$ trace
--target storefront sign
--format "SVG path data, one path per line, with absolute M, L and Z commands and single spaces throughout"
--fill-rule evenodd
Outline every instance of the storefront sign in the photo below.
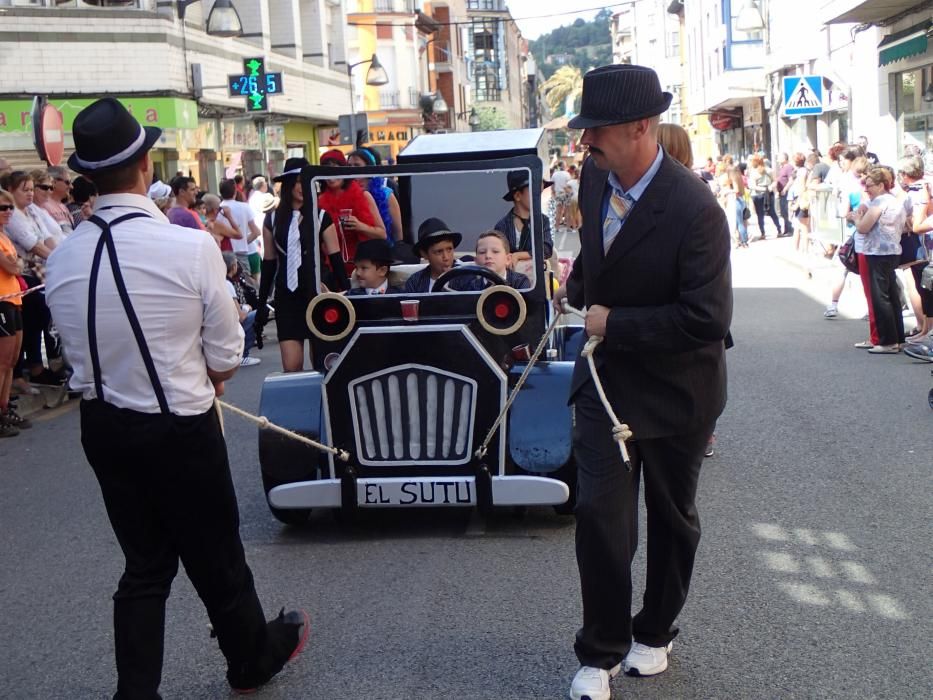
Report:
M 166 128 L 192 129 L 198 126 L 197 106 L 194 101 L 176 98 L 156 97 L 116 97 L 142 125 Z M 31 116 L 32 100 L 0 100 L 0 133 L 9 132 L 30 132 L 32 123 Z M 62 114 L 62 125 L 64 133 L 70 133 L 74 119 L 80 111 L 98 98 L 84 98 L 62 99 L 51 98 L 47 101 Z
M 265 128 L 266 150 L 284 151 L 286 142 L 285 135 L 285 127 L 282 125 L 267 125 Z
M 709 115 L 709 121 L 714 129 L 721 131 L 732 129 L 739 126 L 739 119 L 733 115 L 726 113 L 718 112 L 714 112 Z
M 762 104 L 760 99 L 756 99 L 751 104 L 744 107 L 744 122 L 746 126 L 761 125 L 763 121 L 762 114 Z
M 213 120 L 200 120 L 196 129 L 186 130 L 182 131 L 182 147 L 187 150 L 208 150 L 215 151 L 219 150 L 217 123 Z
M 259 132 L 254 122 L 245 120 L 238 120 L 234 121 L 223 121 L 223 128 L 222 144 L 224 150 L 259 150 L 260 146 Z

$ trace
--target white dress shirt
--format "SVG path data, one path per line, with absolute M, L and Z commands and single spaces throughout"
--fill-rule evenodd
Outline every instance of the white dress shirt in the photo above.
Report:
M 120 268 L 171 412 L 178 415 L 196 415 L 210 410 L 216 394 L 207 374 L 207 367 L 222 372 L 238 367 L 242 356 L 244 334 L 226 288 L 226 270 L 218 247 L 209 234 L 171 224 L 148 197 L 133 194 L 100 195 L 95 203 L 95 214 L 108 222 L 131 212 L 143 212 L 151 218 L 136 218 L 117 225 L 112 231 Z M 54 250 L 48 261 L 45 296 L 74 372 L 70 385 L 88 400 L 96 397 L 87 328 L 89 273 L 101 229 L 93 223 L 85 220 Z M 97 337 L 105 401 L 116 406 L 146 413 L 159 413 L 158 402 L 117 291 L 106 248 L 101 259 L 97 290 Z
M 258 250 L 256 241 L 248 242 L 248 239 L 251 234 L 250 224 L 254 219 L 254 213 L 252 208 L 249 204 L 233 200 L 223 200 L 220 206 L 229 208 L 232 217 L 242 235 L 242 239 L 231 239 L 232 249 L 235 253 L 247 254 L 257 252 Z

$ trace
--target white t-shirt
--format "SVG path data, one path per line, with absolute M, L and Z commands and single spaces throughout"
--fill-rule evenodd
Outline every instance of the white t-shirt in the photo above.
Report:
M 258 247 L 256 241 L 248 242 L 248 239 L 251 233 L 249 224 L 253 221 L 254 217 L 253 209 L 247 203 L 239 202 L 235 200 L 224 200 L 221 204 L 222 207 L 228 207 L 236 225 L 243 236 L 241 239 L 231 239 L 232 248 L 233 252 L 238 253 L 245 254 L 258 252 Z

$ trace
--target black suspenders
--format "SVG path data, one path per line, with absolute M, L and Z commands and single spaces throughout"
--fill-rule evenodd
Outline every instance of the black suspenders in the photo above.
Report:
M 167 415 L 171 413 L 137 316 L 131 303 L 118 261 L 111 230 L 113 226 L 132 219 L 145 217 L 152 218 L 141 212 L 134 212 L 117 218 L 109 224 L 95 214 L 89 220 L 102 230 L 94 255 L 90 273 L 88 299 L 88 339 L 94 379 L 95 391 L 98 399 L 104 401 L 104 396 L 96 330 L 96 304 L 98 276 L 104 246 L 106 246 L 115 283 L 125 312 L 130 324 L 162 414 Z

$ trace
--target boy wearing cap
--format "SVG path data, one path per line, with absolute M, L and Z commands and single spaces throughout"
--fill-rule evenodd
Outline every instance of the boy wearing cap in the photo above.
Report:
M 450 231 L 446 223 L 439 219 L 433 217 L 425 220 L 419 227 L 418 239 L 414 247 L 415 252 L 428 261 L 428 265 L 423 269 L 411 275 L 406 282 L 404 289 L 405 294 L 431 292 L 435 281 L 456 264 L 455 252 L 462 239 L 462 234 Z
M 359 287 L 353 288 L 346 292 L 348 296 L 372 296 L 403 292 L 400 288 L 388 285 L 388 277 L 393 261 L 391 247 L 385 239 L 371 239 L 359 243 L 354 258 L 354 263 L 356 267 L 356 276 L 360 283 Z

